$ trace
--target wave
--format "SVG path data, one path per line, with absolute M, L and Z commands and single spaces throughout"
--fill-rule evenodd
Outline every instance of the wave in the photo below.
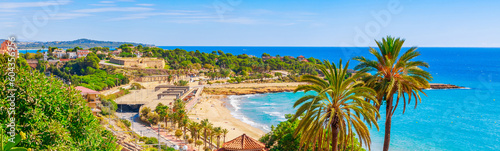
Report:
M 231 112 L 231 115 L 237 119 L 241 120 L 241 121 L 250 125 L 250 126 L 258 128 L 262 130 L 267 133 L 271 131 L 271 128 L 268 126 L 264 124 L 261 124 L 251 120 L 247 117 L 245 116 L 241 113 Z
M 273 112 L 263 111 L 264 113 L 271 116 L 278 117 L 278 118 L 277 120 L 281 121 L 285 121 L 286 120 L 285 115 L 284 113 L 278 112 Z

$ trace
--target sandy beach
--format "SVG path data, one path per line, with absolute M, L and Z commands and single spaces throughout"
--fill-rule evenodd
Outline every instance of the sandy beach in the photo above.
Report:
M 190 119 L 194 121 L 199 122 L 204 119 L 208 119 L 215 127 L 221 127 L 229 130 L 229 131 L 226 137 L 226 141 L 231 140 L 245 133 L 246 134 L 256 139 L 258 139 L 266 133 L 261 130 L 251 126 L 233 117 L 228 109 L 224 106 L 224 102 L 220 100 L 225 96 L 217 96 L 203 95 L 203 99 L 193 109 L 189 114 Z

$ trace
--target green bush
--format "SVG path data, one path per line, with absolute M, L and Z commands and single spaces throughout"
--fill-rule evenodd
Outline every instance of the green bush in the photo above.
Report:
M 13 88 L 18 90 L 13 92 L 16 99 L 15 112 L 14 118 L 16 119 L 17 131 L 21 131 L 26 132 L 26 139 L 21 141 L 17 146 L 20 147 L 30 148 L 34 150 L 118 150 L 117 140 L 112 133 L 100 125 L 99 120 L 94 116 L 79 92 L 73 88 L 69 88 L 58 79 L 52 77 L 48 77 L 43 74 L 24 66 L 16 66 L 15 72 L 17 77 L 12 88 L 9 84 L 8 76 L 0 76 L 0 89 L 5 90 Z M 3 90 L 0 94 L 0 124 L 5 125 L 9 123 L 8 118 L 3 117 L 9 117 L 7 110 L 10 106 L 10 102 L 6 97 L 11 95 Z M 7 57 L 0 54 L 0 75 L 7 75 Z M 6 134 L 0 134 L 6 137 Z
M 126 126 L 130 128 L 131 126 L 131 122 L 127 120 L 123 119 L 120 119 L 120 121 L 126 125 Z

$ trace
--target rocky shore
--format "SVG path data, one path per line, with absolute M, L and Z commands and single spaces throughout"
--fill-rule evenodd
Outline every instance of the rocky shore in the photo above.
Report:
M 234 85 L 216 86 L 208 87 L 204 88 L 204 92 L 205 94 L 214 95 L 241 95 L 252 94 L 273 93 L 286 92 L 290 92 L 294 91 L 297 87 L 297 86 L 301 84 L 306 84 L 304 83 L 289 83 L 285 84 L 283 83 L 267 83 L 265 84 L 244 84 Z M 443 84 L 431 83 L 430 85 L 430 89 L 461 89 L 466 87 L 464 87 L 448 84 Z
M 292 92 L 297 87 L 249 87 L 247 88 L 206 88 L 204 89 L 204 93 L 214 95 L 236 95 L 255 94 L 269 93 L 288 92 Z
M 461 89 L 466 87 L 464 87 L 459 86 L 448 84 L 439 84 L 433 83 L 431 84 L 430 85 L 430 89 Z

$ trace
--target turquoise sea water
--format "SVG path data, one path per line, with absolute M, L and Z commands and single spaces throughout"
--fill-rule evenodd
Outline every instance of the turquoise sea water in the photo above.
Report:
M 466 87 L 469 89 L 441 90 L 425 90 L 427 97 L 424 96 L 422 101 L 415 110 L 413 104 L 409 105 L 404 115 L 400 106 L 393 117 L 391 135 L 391 150 L 500 150 L 500 48 L 418 48 L 422 55 L 417 60 L 423 60 L 430 64 L 430 68 L 426 69 L 435 77 L 432 83 L 448 83 Z M 230 96 L 228 101 L 232 106 L 232 115 L 254 126 L 268 131 L 271 125 L 275 125 L 284 120 L 284 114 L 294 113 L 293 102 L 302 96 L 303 92 L 295 93 L 286 92 L 281 93 L 235 96 Z M 203 52 L 210 52 L 218 50 L 234 54 L 246 54 L 259 56 L 264 52 L 274 55 L 284 55 L 312 57 L 338 62 L 340 58 L 346 60 L 361 55 L 373 59 L 368 52 L 368 48 L 338 47 L 202 47 L 171 46 L 162 48 L 170 49 L 181 48 L 189 51 L 199 50 Z M 379 121 L 380 130 L 371 129 L 372 150 L 381 150 L 383 143 L 385 119 Z M 385 117 L 385 112 L 383 108 L 380 113 Z M 353 61 L 350 67 L 354 67 L 357 63 Z

